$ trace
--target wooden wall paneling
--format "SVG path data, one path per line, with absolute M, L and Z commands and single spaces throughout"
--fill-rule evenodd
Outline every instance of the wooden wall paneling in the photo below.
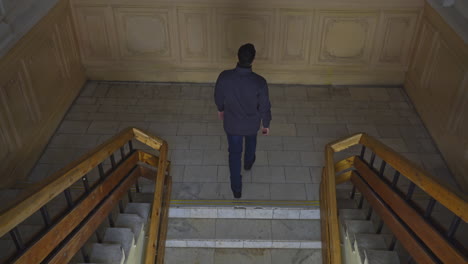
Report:
M 117 41 L 115 34 L 115 28 L 112 10 L 110 6 L 79 6 L 79 5 L 74 8 L 74 12 L 76 21 L 78 36 L 80 43 L 81 52 L 84 62 L 94 62 L 114 60 L 116 59 L 118 54 L 116 45 Z
M 217 33 L 219 37 L 218 55 L 218 59 L 222 62 L 233 64 L 237 61 L 237 53 L 238 49 L 242 44 L 251 43 L 255 45 L 256 49 L 256 61 L 257 65 L 262 64 L 273 64 L 273 58 L 274 45 L 278 45 L 274 41 L 274 9 L 246 10 L 218 9 L 216 13 L 217 17 Z
M 116 29 L 119 41 L 118 41 L 121 60 L 136 60 L 173 61 L 175 57 L 176 49 L 174 49 L 175 44 L 171 37 L 175 32 L 170 28 L 173 24 L 171 20 L 172 13 L 170 8 L 166 7 L 155 8 L 153 7 L 118 7 L 114 9 L 116 21 Z
M 432 25 L 425 19 L 423 19 L 421 27 L 421 31 L 419 37 L 416 47 L 415 52 L 408 74 L 408 78 L 419 84 L 422 86 L 426 83 L 427 79 L 427 75 L 429 63 L 432 54 L 436 39 L 438 35 Z
M 419 13 L 419 11 L 409 12 L 383 11 L 381 18 L 382 23 L 380 23 L 377 33 L 376 54 L 374 57 L 375 63 L 383 66 L 398 67 L 396 68 L 406 69 L 409 62 L 412 44 L 415 40 L 417 22 Z
M 338 65 L 342 64 L 349 65 L 367 65 L 370 61 L 370 57 L 373 46 L 375 30 L 377 23 L 377 12 L 342 12 L 320 11 L 318 15 L 320 19 L 320 42 L 319 49 L 316 60 L 318 64 L 333 64 Z
M 179 43 L 181 59 L 182 63 L 191 63 L 201 65 L 213 62 L 213 50 L 214 38 L 212 30 L 213 9 L 201 7 L 199 8 L 187 8 L 183 7 L 177 9 L 179 39 L 180 45 Z
M 310 45 L 312 35 L 312 29 L 313 11 L 298 11 L 296 10 L 280 9 L 280 34 L 279 39 L 280 43 L 279 56 L 279 65 L 297 65 L 304 66 L 309 63 Z

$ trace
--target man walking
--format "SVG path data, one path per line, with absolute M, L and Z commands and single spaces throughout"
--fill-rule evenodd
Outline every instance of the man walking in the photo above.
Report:
M 238 51 L 238 63 L 235 69 L 223 71 L 219 76 L 216 83 L 214 96 L 219 118 L 224 121 L 224 129 L 227 135 L 229 147 L 229 164 L 231 185 L 231 189 L 235 198 L 241 198 L 242 188 L 241 163 L 241 159 L 244 137 L 245 139 L 244 170 L 250 170 L 255 161 L 255 155 L 257 139 L 257 133 L 260 128 L 260 123 L 262 123 L 262 133 L 268 136 L 271 117 L 271 105 L 269 99 L 267 81 L 261 76 L 252 71 L 252 64 L 254 60 L 256 51 L 254 45 L 249 43 L 241 46 Z

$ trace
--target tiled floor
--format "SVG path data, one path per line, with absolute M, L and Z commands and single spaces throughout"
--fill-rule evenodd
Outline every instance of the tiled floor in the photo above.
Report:
M 271 125 L 271 136 L 258 136 L 257 161 L 250 172 L 242 172 L 244 185 L 243 198 L 258 200 L 317 200 L 321 168 L 324 164 L 324 145 L 332 140 L 357 132 L 368 132 L 429 171 L 436 177 L 452 185 L 452 178 L 432 140 L 402 89 L 396 88 L 379 88 L 317 87 L 278 85 L 270 85 L 273 119 Z M 213 102 L 213 84 L 175 84 L 89 82 L 68 112 L 30 177 L 30 181 L 39 181 L 99 144 L 127 126 L 139 127 L 164 138 L 169 142 L 174 184 L 173 199 L 232 199 L 229 183 L 227 142 L 221 121 L 217 120 L 217 111 Z

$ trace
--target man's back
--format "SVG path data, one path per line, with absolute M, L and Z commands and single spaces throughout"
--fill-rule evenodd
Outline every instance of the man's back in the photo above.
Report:
M 264 127 L 268 127 L 271 119 L 270 104 L 268 97 L 268 87 L 265 79 L 252 71 L 251 67 L 243 67 L 237 66 L 235 69 L 223 71 L 218 78 L 215 89 L 215 101 L 219 111 L 224 111 L 224 126 L 226 133 L 234 135 L 249 135 L 256 134 L 260 126 L 260 121 L 263 121 Z

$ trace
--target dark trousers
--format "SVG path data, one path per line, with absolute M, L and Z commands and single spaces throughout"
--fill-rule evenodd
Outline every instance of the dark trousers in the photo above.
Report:
M 257 135 L 243 136 L 227 135 L 228 142 L 229 146 L 229 164 L 230 174 L 231 188 L 233 192 L 242 192 L 241 164 L 241 157 L 243 149 L 243 140 L 245 137 L 245 144 L 244 163 L 249 165 L 253 163 L 255 158 L 255 154 L 257 141 Z

